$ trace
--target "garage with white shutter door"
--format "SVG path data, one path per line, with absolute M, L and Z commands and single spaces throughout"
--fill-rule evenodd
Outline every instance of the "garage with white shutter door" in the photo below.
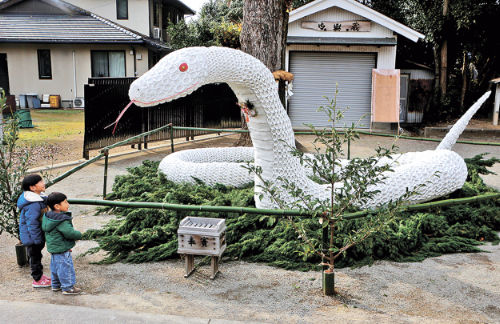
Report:
M 315 0 L 290 12 L 288 25 L 285 69 L 293 74 L 292 91 L 287 94 L 287 109 L 294 129 L 308 128 L 303 124 L 312 124 L 317 127 L 332 127 L 325 113 L 316 111 L 319 107 L 329 105 L 324 96 L 334 99 L 338 83 L 337 108 L 346 109 L 343 119 L 336 122 L 335 127 L 340 128 L 350 127 L 354 122 L 357 128 L 390 129 L 399 121 L 400 101 L 399 72 L 396 68 L 396 49 L 399 35 L 416 42 L 425 36 L 355 0 Z
M 335 126 L 340 128 L 349 127 L 354 123 L 359 128 L 370 128 L 371 96 L 371 82 L 372 69 L 376 67 L 376 53 L 330 52 L 290 52 L 289 71 L 294 74 L 293 89 L 293 95 L 288 102 L 289 115 L 292 122 L 292 126 L 297 129 L 306 128 L 305 124 L 312 124 L 317 127 L 331 127 L 326 113 L 317 111 L 319 107 L 329 105 L 325 97 L 333 99 L 338 85 L 337 108 L 345 110 L 343 119 L 337 122 Z

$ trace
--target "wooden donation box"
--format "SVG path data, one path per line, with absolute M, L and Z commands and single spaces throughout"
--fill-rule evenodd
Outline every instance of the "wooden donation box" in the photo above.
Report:
M 184 277 L 188 277 L 194 270 L 194 255 L 207 255 L 212 257 L 211 263 L 212 273 L 211 279 L 214 279 L 218 271 L 218 266 L 220 258 L 226 247 L 226 240 L 225 233 L 226 227 L 224 219 L 196 217 L 187 216 L 180 222 L 178 232 L 178 253 L 185 255 L 186 273 Z

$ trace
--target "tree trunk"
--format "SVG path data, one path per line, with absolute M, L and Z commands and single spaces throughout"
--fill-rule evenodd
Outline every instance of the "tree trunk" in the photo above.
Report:
M 468 64 L 467 54 L 465 51 L 463 57 L 462 76 L 462 84 L 460 101 L 460 105 L 461 111 L 463 110 L 464 106 L 465 95 L 467 90 L 467 72 Z
M 442 35 L 443 39 L 441 43 L 441 56 L 440 82 L 441 94 L 442 96 L 446 95 L 447 89 L 447 63 L 448 43 L 446 37 L 447 32 L 449 24 L 448 23 L 448 12 L 449 0 L 443 0 L 443 7 L 444 29 Z
M 288 16 L 287 7 L 290 1 L 288 0 L 245 0 L 243 8 L 243 19 L 242 28 L 240 36 L 241 50 L 255 57 L 264 63 L 271 72 L 285 69 L 286 38 L 288 25 Z M 280 98 L 285 108 L 285 85 L 284 81 L 280 81 L 279 86 L 279 92 Z M 241 144 L 245 142 L 242 138 L 249 138 L 248 134 L 242 134 L 237 144 Z
M 446 95 L 447 89 L 447 50 L 448 46 L 447 45 L 447 40 L 443 40 L 442 45 L 441 43 L 440 60 L 440 84 L 441 94 L 442 96 Z
M 447 40 L 444 40 L 441 45 L 441 53 L 440 82 L 441 94 L 442 96 L 446 95 L 447 81 Z
M 241 50 L 259 59 L 272 71 L 283 69 L 285 61 L 286 37 L 286 31 L 288 23 L 288 15 L 285 0 L 245 0 L 243 10 L 243 23 L 240 38 L 241 46 Z
M 439 51 L 437 47 L 437 45 L 436 44 L 433 48 L 434 66 L 435 66 L 434 73 L 434 88 L 431 107 L 435 108 L 439 105 L 440 99 L 441 90 L 440 89 L 440 60 Z
M 241 50 L 261 60 L 271 71 L 281 70 L 285 70 L 286 42 L 286 38 L 288 27 L 288 16 L 287 8 L 290 2 L 286 0 L 245 0 L 243 10 L 243 23 L 240 38 Z M 283 105 L 285 108 L 285 82 L 280 80 L 279 87 L 279 94 Z

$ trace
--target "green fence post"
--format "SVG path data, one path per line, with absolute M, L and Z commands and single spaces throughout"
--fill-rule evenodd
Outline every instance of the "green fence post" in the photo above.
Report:
M 348 144 L 347 157 L 348 161 L 350 158 L 350 153 L 351 141 L 349 136 L 348 138 Z
M 174 125 L 170 124 L 170 133 L 171 149 L 171 153 L 175 152 L 174 151 L 174 131 L 173 126 Z
M 328 247 L 328 238 L 329 228 L 328 226 L 324 226 L 322 230 L 322 250 L 324 254 L 327 254 L 328 252 L 327 245 Z M 328 269 L 328 266 L 324 265 L 322 267 L 322 271 Z M 325 259 L 323 257 L 322 259 L 322 263 L 325 263 Z
M 330 296 L 334 294 L 334 272 L 324 272 L 330 268 L 326 265 L 322 265 L 322 290 L 325 296 Z M 321 247 L 324 254 L 329 254 L 328 244 L 329 244 L 330 225 L 326 224 L 322 230 L 322 245 Z M 322 258 L 322 263 L 325 264 L 325 258 Z M 325 220 L 327 223 L 329 221 Z
M 104 167 L 103 187 L 103 199 L 106 199 L 107 190 L 107 186 L 108 168 L 108 164 L 109 152 L 107 149 L 104 153 L 105 160 Z
M 322 259 L 323 266 L 322 267 L 322 291 L 323 291 L 325 295 L 330 295 L 332 294 L 329 288 L 331 286 L 331 282 L 329 280 L 325 280 L 325 270 L 329 269 L 328 268 L 328 267 L 329 266 L 325 265 L 326 261 L 324 257 Z M 329 225 L 327 224 L 323 224 L 321 244 L 321 248 L 323 253 L 325 255 L 329 253 L 328 246 Z M 328 220 L 323 220 L 326 221 L 328 224 Z
M 139 137 L 138 142 L 138 150 L 142 150 L 142 137 Z

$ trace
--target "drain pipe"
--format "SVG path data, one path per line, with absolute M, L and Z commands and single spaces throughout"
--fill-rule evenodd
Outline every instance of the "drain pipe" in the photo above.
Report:
M 73 63 L 73 71 L 74 73 L 73 80 L 74 86 L 73 84 L 74 94 L 74 100 L 77 96 L 77 88 L 76 71 L 76 61 L 75 50 L 72 51 Z
M 137 63 L 136 54 L 136 50 L 133 46 L 132 49 L 133 53 L 134 69 L 134 77 L 137 77 Z

